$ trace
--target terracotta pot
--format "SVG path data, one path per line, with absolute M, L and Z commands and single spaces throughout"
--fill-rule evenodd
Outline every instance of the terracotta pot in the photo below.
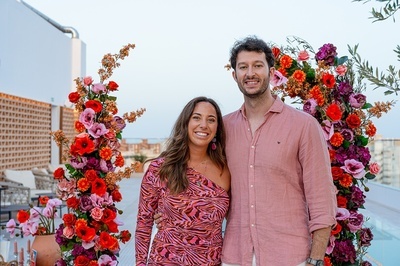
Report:
M 41 235 L 35 236 L 35 237 L 32 244 L 31 249 L 37 251 L 36 264 L 36 265 L 41 266 L 54 266 L 55 262 L 61 257 L 60 247 L 59 246 L 55 240 L 55 235 L 53 234 L 51 235 Z

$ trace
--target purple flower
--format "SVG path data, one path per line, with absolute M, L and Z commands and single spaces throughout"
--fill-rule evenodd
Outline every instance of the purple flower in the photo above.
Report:
M 360 232 L 360 237 L 361 245 L 365 247 L 369 246 L 371 245 L 370 241 L 371 242 L 373 238 L 373 235 L 370 229 L 371 228 L 362 228 Z
M 71 157 L 70 162 L 71 166 L 75 168 L 76 169 L 81 169 L 85 166 L 87 162 L 87 158 L 85 157 Z
M 60 224 L 58 228 L 55 233 L 55 239 L 57 243 L 61 246 L 63 245 L 67 245 L 68 241 L 69 240 L 64 237 L 63 236 L 64 224 Z
M 303 111 L 304 111 L 314 116 L 316 112 L 316 108 L 318 105 L 315 99 L 311 98 L 310 100 L 309 98 L 303 106 Z
M 355 94 L 354 93 L 349 96 L 349 101 L 350 105 L 354 108 L 361 108 L 366 102 L 366 96 L 364 95 L 359 93 Z
M 105 88 L 104 84 L 98 83 L 96 84 L 94 84 L 92 88 L 92 90 L 93 92 L 98 94 L 106 91 L 106 86 Z
M 85 168 L 88 169 L 94 169 L 98 170 L 99 168 L 99 163 L 100 163 L 99 159 L 98 159 L 94 157 L 90 157 L 87 159 L 87 163 Z
M 54 265 L 57 266 L 67 266 L 66 262 L 62 259 L 58 259 L 55 263 Z
M 324 61 L 326 65 L 332 66 L 334 65 L 334 61 L 337 54 L 336 50 L 337 48 L 332 44 L 328 43 L 323 45 L 316 54 L 316 59 L 319 61 Z
M 342 129 L 340 132 L 344 138 L 346 140 L 350 142 L 353 141 L 354 137 L 353 131 L 349 129 Z
M 370 155 L 369 148 L 367 147 L 362 147 L 364 146 L 358 147 L 358 145 L 356 150 L 359 157 L 359 159 L 362 163 L 363 165 L 367 165 L 369 162 L 371 158 L 371 153 Z
M 117 130 L 118 128 L 121 132 L 126 126 L 126 122 L 125 124 L 124 118 L 123 120 L 122 118 L 118 116 L 114 116 L 113 119 L 115 126 L 116 124 Z
M 288 79 L 284 76 L 277 70 L 275 70 L 274 74 L 271 79 L 270 82 L 273 87 L 275 87 L 279 86 L 283 84 L 286 84 Z
M 92 209 L 93 207 L 92 202 L 89 196 L 85 195 L 80 198 L 80 209 L 83 211 L 88 211 Z
M 357 209 L 362 206 L 365 202 L 365 197 L 366 197 L 360 188 L 356 186 L 352 186 L 350 187 L 351 195 L 350 199 L 353 204 L 353 208 L 356 209 Z
M 345 220 L 349 218 L 350 217 L 350 213 L 346 208 L 342 208 L 338 207 L 337 209 L 336 220 Z
M 368 261 L 363 261 L 361 264 L 361 266 L 374 266 Z
M 350 231 L 350 232 L 354 233 L 361 229 L 361 228 L 363 224 L 363 220 L 364 218 L 362 214 L 354 211 L 350 211 L 350 216 L 348 220 L 348 224 L 347 225 Z
M 349 96 L 353 91 L 353 89 L 351 85 L 346 81 L 339 83 L 338 87 L 337 88 L 337 92 L 339 95 L 340 96 Z
M 356 258 L 356 253 L 355 248 L 352 242 L 352 240 L 348 239 L 344 240 L 337 240 L 335 243 L 335 247 L 332 254 L 336 261 L 339 262 L 349 262 L 354 263 Z

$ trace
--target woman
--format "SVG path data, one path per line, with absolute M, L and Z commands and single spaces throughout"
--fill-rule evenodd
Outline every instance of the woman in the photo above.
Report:
M 229 207 L 230 174 L 226 164 L 225 151 L 225 134 L 221 111 L 214 100 L 204 97 L 198 97 L 193 99 L 184 107 L 175 124 L 165 150 L 160 156 L 151 162 L 142 180 L 135 237 L 136 265 L 221 265 L 220 259 L 222 248 L 222 223 Z M 162 213 L 163 225 L 156 234 L 149 254 L 151 235 L 154 220 L 152 216 L 156 213 Z

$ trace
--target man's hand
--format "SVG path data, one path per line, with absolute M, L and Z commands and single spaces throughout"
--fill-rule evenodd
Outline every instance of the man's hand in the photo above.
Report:
M 161 223 L 163 219 L 162 218 L 162 214 L 160 213 L 156 213 L 155 215 L 154 213 L 153 219 L 154 217 L 154 221 L 156 225 L 157 229 L 161 229 L 162 227 L 162 223 Z

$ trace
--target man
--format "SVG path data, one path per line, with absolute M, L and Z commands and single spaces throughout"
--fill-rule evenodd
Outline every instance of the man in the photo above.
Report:
M 274 73 L 274 58 L 271 50 L 264 41 L 255 37 L 248 37 L 235 43 L 231 51 L 230 63 L 233 69 L 232 75 L 244 97 L 244 103 L 240 109 L 224 117 L 227 134 L 226 154 L 231 175 L 231 204 L 224 239 L 222 259 L 223 265 L 260 266 L 322 265 L 332 226 L 335 224 L 336 206 L 335 188 L 332 181 L 328 151 L 320 126 L 315 118 L 303 112 L 284 104 L 279 97 L 273 96 L 269 87 L 270 78 Z

